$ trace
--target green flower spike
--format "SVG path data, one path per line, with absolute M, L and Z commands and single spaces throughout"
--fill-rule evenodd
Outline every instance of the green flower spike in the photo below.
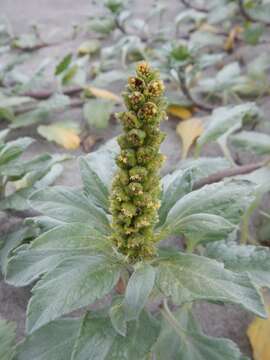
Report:
M 166 135 L 159 130 L 160 121 L 166 118 L 166 104 L 163 97 L 164 85 L 159 78 L 159 73 L 153 70 L 148 63 L 143 62 L 138 65 L 136 70 L 137 76 L 129 78 L 127 89 L 123 96 L 127 108 L 126 112 L 119 113 L 118 116 L 123 126 L 124 133 L 118 137 L 118 142 L 121 149 L 120 153 L 116 160 L 119 169 L 113 181 L 110 203 L 110 207 L 112 215 L 112 227 L 113 231 L 112 240 L 120 252 L 128 257 L 131 262 L 155 256 L 155 245 L 154 226 L 158 219 L 157 212 L 160 205 L 159 199 L 160 195 L 160 178 L 158 172 L 165 158 L 158 150 Z

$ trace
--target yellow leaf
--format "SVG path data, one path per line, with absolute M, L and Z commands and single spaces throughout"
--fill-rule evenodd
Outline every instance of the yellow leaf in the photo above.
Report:
M 122 101 L 120 97 L 112 92 L 105 89 L 96 88 L 96 87 L 89 86 L 85 88 L 85 90 L 86 96 L 90 96 L 114 101 L 119 103 L 120 102 Z
M 192 115 L 192 112 L 188 109 L 185 107 L 178 105 L 169 105 L 167 109 L 167 113 L 171 115 L 179 118 L 183 120 L 189 119 Z
M 238 35 L 242 32 L 243 32 L 243 28 L 238 25 L 239 26 L 236 26 L 232 29 L 230 31 L 228 36 L 225 41 L 224 45 L 224 49 L 225 51 L 229 51 L 233 49 L 235 46 L 235 42 L 237 38 Z
M 176 130 L 178 135 L 181 137 L 182 145 L 182 159 L 186 158 L 190 148 L 198 137 L 202 134 L 204 130 L 202 121 L 198 118 L 192 118 L 188 120 L 183 122 L 179 123 Z
M 247 332 L 253 351 L 254 360 L 270 360 L 270 305 L 268 305 L 268 319 L 265 320 L 260 318 L 255 318 L 249 327 Z
M 49 141 L 53 141 L 66 149 L 71 150 L 77 149 L 80 145 L 79 129 L 76 124 L 69 122 L 64 123 L 59 123 L 48 125 L 43 125 L 39 126 L 37 130 L 39 134 L 45 138 Z
M 199 30 L 205 32 L 209 32 L 214 34 L 219 32 L 219 29 L 216 27 L 207 23 L 203 23 L 203 24 L 199 26 Z

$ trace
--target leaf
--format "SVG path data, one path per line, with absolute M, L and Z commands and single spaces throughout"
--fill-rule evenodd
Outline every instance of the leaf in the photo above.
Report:
M 88 155 L 80 158 L 80 165 L 81 175 L 84 187 L 84 192 L 88 198 L 92 200 L 96 204 L 101 207 L 106 211 L 108 211 L 109 205 L 109 190 L 110 184 L 116 170 L 116 165 L 114 159 L 114 154 L 110 151 L 105 151 L 99 150 Z
M 161 292 L 167 297 L 171 297 L 174 304 L 181 304 L 192 301 L 203 300 L 214 302 L 219 301 L 233 303 L 240 305 L 246 309 L 262 317 L 266 317 L 262 299 L 257 289 L 252 283 L 247 273 L 237 273 L 224 269 L 223 264 L 202 256 L 191 254 L 187 254 L 175 251 L 173 255 L 166 255 L 158 259 L 157 279 L 156 283 Z
M 251 151 L 259 155 L 265 155 L 270 154 L 270 136 L 266 134 L 257 132 L 255 131 L 243 131 L 241 132 L 230 136 L 230 139 L 233 145 L 242 148 L 246 151 Z
M 77 222 L 79 223 L 73 222 L 75 223 L 59 225 L 53 228 L 48 231 L 43 233 L 32 242 L 30 249 L 45 250 L 80 250 L 80 249 L 100 251 L 104 250 L 110 244 L 105 236 L 98 231 L 97 231 L 87 223 Z
M 45 125 L 40 125 L 37 129 L 38 133 L 49 141 L 54 141 L 58 144 L 69 150 L 73 150 L 77 149 L 80 145 L 80 139 L 79 135 L 80 131 L 77 124 L 73 122 L 59 122 L 55 124 Z
M 71 63 L 72 59 L 72 53 L 70 53 L 66 55 L 56 67 L 55 70 L 55 75 L 58 75 L 65 71 Z
M 77 51 L 78 55 L 78 56 L 93 55 L 99 52 L 101 45 L 100 41 L 96 39 L 90 39 L 92 40 L 85 41 L 80 45 Z
M 63 76 L 61 81 L 63 85 L 67 85 L 68 84 L 73 80 L 79 69 L 79 65 L 78 64 L 74 64 L 63 73 Z
M 254 188 L 249 182 L 233 181 L 226 181 L 213 184 L 207 185 L 200 189 L 189 193 L 176 202 L 169 212 L 165 223 L 161 228 L 161 230 L 168 234 L 176 234 L 184 232 L 184 224 L 182 227 L 181 223 L 190 220 L 189 226 L 192 226 L 192 219 L 191 215 L 206 214 L 216 215 L 225 219 L 233 224 L 238 224 L 245 211 L 254 199 Z M 218 225 L 214 225 L 218 219 L 217 217 L 207 217 L 207 223 L 212 219 L 214 227 Z M 223 220 L 223 226 L 228 227 Z
M 69 96 L 61 94 L 55 94 L 47 100 L 44 100 L 39 102 L 36 109 L 17 116 L 16 115 L 16 120 L 14 120 L 10 126 L 12 128 L 17 128 L 24 127 L 41 122 L 47 121 L 52 112 L 56 111 L 63 110 L 70 104 L 70 100 Z
M 204 242 L 203 243 L 225 239 L 230 233 L 236 229 L 236 226 L 231 223 L 222 217 L 217 215 L 200 213 L 201 214 L 196 214 L 185 217 L 183 219 L 179 225 L 179 232 L 184 234 L 186 239 L 187 244 L 190 249 L 192 249 L 200 243 Z M 177 231 L 177 229 L 174 230 Z
M 161 205 L 159 211 L 159 225 L 162 225 L 166 219 L 168 213 L 175 203 L 186 194 L 192 190 L 193 180 L 193 169 L 189 168 L 185 170 L 177 170 L 170 174 L 169 174 L 162 178 L 162 184 L 163 190 L 161 200 Z
M 167 111 L 168 114 L 179 118 L 183 120 L 187 120 L 187 119 L 191 118 L 192 114 L 192 113 L 188 108 L 174 104 L 168 106 Z
M 0 349 L 0 356 L 1 360 L 11 360 L 14 358 L 15 352 L 15 344 L 16 332 L 15 325 L 0 318 L 0 340 L 1 344 Z
M 270 312 L 269 299 L 268 301 L 268 319 L 264 320 L 263 319 L 255 318 L 248 328 L 247 334 L 251 344 L 253 351 L 254 360 L 269 360 L 270 348 L 269 336 L 270 330 Z
M 104 212 L 93 204 L 82 194 L 71 188 L 60 186 L 55 186 L 37 191 L 30 197 L 30 203 L 33 208 L 48 216 L 66 223 L 83 222 L 87 223 L 98 231 L 108 235 L 110 229 L 108 220 Z
M 63 319 L 54 321 L 38 330 L 33 334 L 27 337 L 18 347 L 18 354 L 15 360 L 71 360 L 71 355 L 81 324 L 81 319 Z
M 247 23 L 247 24 L 245 27 L 243 35 L 244 36 L 244 40 L 250 45 L 257 45 L 260 39 L 263 34 L 264 30 L 264 26 L 261 24 L 255 24 Z
M 19 287 L 25 286 L 30 284 L 37 279 L 43 274 L 53 270 L 57 266 L 65 259 L 80 255 L 85 255 L 86 250 L 59 250 L 55 249 L 47 250 L 32 250 L 27 247 L 22 246 L 18 248 L 16 254 L 10 260 L 7 266 L 6 275 L 6 282 L 14 286 Z
M 41 44 L 41 40 L 39 38 L 36 33 L 32 32 L 33 33 L 29 33 L 23 34 L 13 39 L 11 45 L 13 46 L 11 47 L 18 48 L 24 50 L 33 50 L 38 46 Z
M 226 51 L 230 51 L 234 49 L 235 45 L 235 43 L 239 35 L 243 32 L 243 28 L 238 25 L 234 27 L 230 30 L 230 31 L 228 36 L 224 44 L 224 50 Z
M 117 103 L 121 103 L 122 101 L 120 97 L 112 92 L 105 89 L 95 88 L 97 87 L 87 86 L 89 87 L 85 87 L 85 90 L 86 96 L 94 97 L 113 101 Z
M 115 332 L 108 317 L 97 317 L 88 312 L 85 317 L 72 356 L 72 360 L 136 360 L 140 359 L 145 360 L 146 355 L 148 355 L 158 336 L 159 331 L 159 327 L 154 319 L 147 313 L 143 312 L 138 321 L 133 321 L 128 324 L 127 331 L 127 335 L 124 337 Z
M 33 290 L 33 295 L 29 303 L 27 313 L 27 331 L 31 333 L 47 323 L 75 310 L 94 303 L 96 300 L 101 299 L 111 291 L 116 284 L 119 278 L 120 265 L 112 262 L 110 258 L 103 256 L 95 256 L 81 255 L 70 259 L 66 259 L 50 272 L 45 275 L 35 286 Z
M 122 301 L 123 300 L 117 299 L 114 304 L 110 309 L 109 314 L 111 322 L 116 332 L 123 336 L 126 336 L 127 330 L 127 326 L 126 313 L 124 305 Z
M 258 108 L 254 103 L 246 103 L 240 105 L 224 107 L 221 107 L 214 110 L 209 120 L 209 122 L 205 130 L 202 134 L 197 141 L 197 147 L 201 147 L 208 142 L 217 140 L 220 136 L 224 134 L 229 130 L 233 128 L 237 125 L 240 127 L 244 121 L 249 120 L 256 118 L 260 118 L 261 116 L 260 110 Z
M 145 305 L 150 294 L 154 286 L 155 280 L 155 269 L 147 264 L 140 264 L 135 270 L 131 276 L 128 282 L 125 294 L 124 303 L 125 310 L 126 314 L 126 320 L 133 320 L 137 319 Z
M 208 245 L 206 249 L 205 256 L 207 256 L 223 263 L 225 267 L 233 271 L 238 272 L 247 272 L 250 274 L 252 281 L 260 287 L 266 287 L 270 288 L 270 249 L 266 247 L 261 246 L 245 245 L 239 245 L 234 242 L 227 242 L 223 241 L 221 242 L 213 243 Z
M 177 126 L 177 130 L 176 128 L 177 134 L 181 137 L 182 145 L 182 152 L 181 156 L 183 160 L 184 159 L 186 158 L 191 147 L 197 138 L 203 133 L 204 129 L 202 122 L 199 118 L 193 118 L 189 120 L 184 122 L 180 122 Z
M 108 35 L 109 33 L 115 29 L 116 25 L 114 20 L 112 17 L 96 18 L 96 17 L 89 20 L 88 23 L 89 30 L 99 33 L 103 35 Z
M 102 99 L 89 99 L 85 104 L 83 110 L 84 116 L 89 125 L 99 128 L 106 128 L 108 124 L 113 108 L 113 102 L 108 100 Z
M 26 239 L 28 239 L 35 236 L 36 232 L 32 229 L 29 227 L 22 227 L 18 229 L 1 236 L 0 255 L 0 261 L 2 272 L 5 273 L 6 271 L 7 264 L 10 253 L 17 247 Z
M 156 360 L 162 360 L 166 359 L 175 360 L 181 359 L 182 360 L 223 360 L 227 359 L 234 360 L 244 360 L 244 358 L 235 344 L 230 340 L 222 338 L 216 338 L 203 334 L 198 323 L 197 322 L 191 312 L 187 307 L 183 307 L 174 313 L 173 314 L 177 323 L 177 329 L 173 328 L 171 324 L 166 320 L 165 315 L 162 324 L 162 329 L 157 342 L 154 348 L 156 357 Z
M 31 143 L 32 144 L 34 140 L 31 138 L 27 137 L 23 137 L 16 140 L 10 141 L 0 148 L 0 166 L 1 166 L 15 159 L 21 155 Z

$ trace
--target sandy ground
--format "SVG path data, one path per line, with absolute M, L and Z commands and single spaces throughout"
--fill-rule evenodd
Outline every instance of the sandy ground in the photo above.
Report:
M 54 39 L 63 40 L 59 45 L 45 48 L 37 51 L 29 61 L 25 71 L 29 73 L 39 64 L 42 58 L 49 57 L 55 58 L 51 65 L 53 69 L 58 60 L 63 57 L 66 53 L 76 49 L 82 39 L 70 40 L 71 29 L 73 24 L 78 24 L 86 19 L 88 15 L 93 15 L 99 11 L 98 7 L 87 0 L 44 0 L 1 0 L 0 11 L 7 16 L 16 34 L 26 31 L 33 24 L 39 24 L 41 31 L 45 38 L 54 35 Z M 206 333 L 215 336 L 227 337 L 235 341 L 244 353 L 250 355 L 250 348 L 245 332 L 251 317 L 245 311 L 235 306 L 223 306 L 201 303 L 195 305 L 196 316 L 201 320 L 202 326 Z M 30 294 L 30 289 L 18 289 L 7 285 L 0 281 L 0 316 L 17 322 L 18 328 L 18 338 L 22 338 L 25 318 L 25 311 Z M 162 125 L 168 136 L 162 146 L 162 150 L 167 156 L 168 160 L 163 170 L 164 173 L 172 170 L 180 159 L 180 145 L 178 137 L 175 132 L 176 122 L 172 120 Z M 75 160 L 65 164 L 65 172 L 57 182 L 65 185 L 78 186 L 81 182 L 79 175 L 77 162 Z M 30 147 L 27 157 L 46 151 L 54 153 L 62 151 L 55 145 L 39 138 L 39 141 Z M 119 133 L 120 129 L 116 123 L 111 123 L 107 130 L 93 132 L 105 141 Z M 147 7 L 151 6 L 151 1 L 136 1 L 132 3 L 138 13 L 146 12 Z M 0 226 L 5 229 L 17 219 L 0 216 Z M 77 119 L 82 122 L 82 115 L 80 110 L 73 110 L 68 113 L 69 119 Z M 37 136 L 34 130 L 28 128 L 18 132 L 13 136 L 24 135 Z M 217 147 L 213 146 L 206 149 L 206 155 L 219 155 Z M 176 1 L 168 1 L 172 14 Z M 73 155 L 79 155 L 82 151 L 76 151 Z M 62 114 L 60 118 L 65 116 L 68 114 Z M 267 109 L 267 104 L 263 106 Z

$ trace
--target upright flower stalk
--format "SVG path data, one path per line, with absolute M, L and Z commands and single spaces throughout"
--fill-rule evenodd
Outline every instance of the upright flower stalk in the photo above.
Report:
M 130 261 L 135 261 L 140 259 L 152 257 L 155 253 L 155 245 L 154 226 L 158 219 L 157 212 L 160 205 L 160 181 L 159 170 L 164 160 L 164 156 L 159 151 L 160 146 L 166 135 L 160 131 L 159 124 L 166 116 L 166 104 L 163 97 L 164 87 L 163 83 L 159 78 L 159 73 L 151 68 L 148 63 L 143 62 L 138 65 L 136 71 L 136 76 L 128 78 L 127 89 L 123 96 L 128 111 L 117 114 L 123 126 L 123 134 L 118 137 L 118 142 L 121 149 L 120 153 L 116 160 L 119 169 L 113 181 L 110 203 L 112 216 L 113 242 L 120 252 L 128 257 Z

